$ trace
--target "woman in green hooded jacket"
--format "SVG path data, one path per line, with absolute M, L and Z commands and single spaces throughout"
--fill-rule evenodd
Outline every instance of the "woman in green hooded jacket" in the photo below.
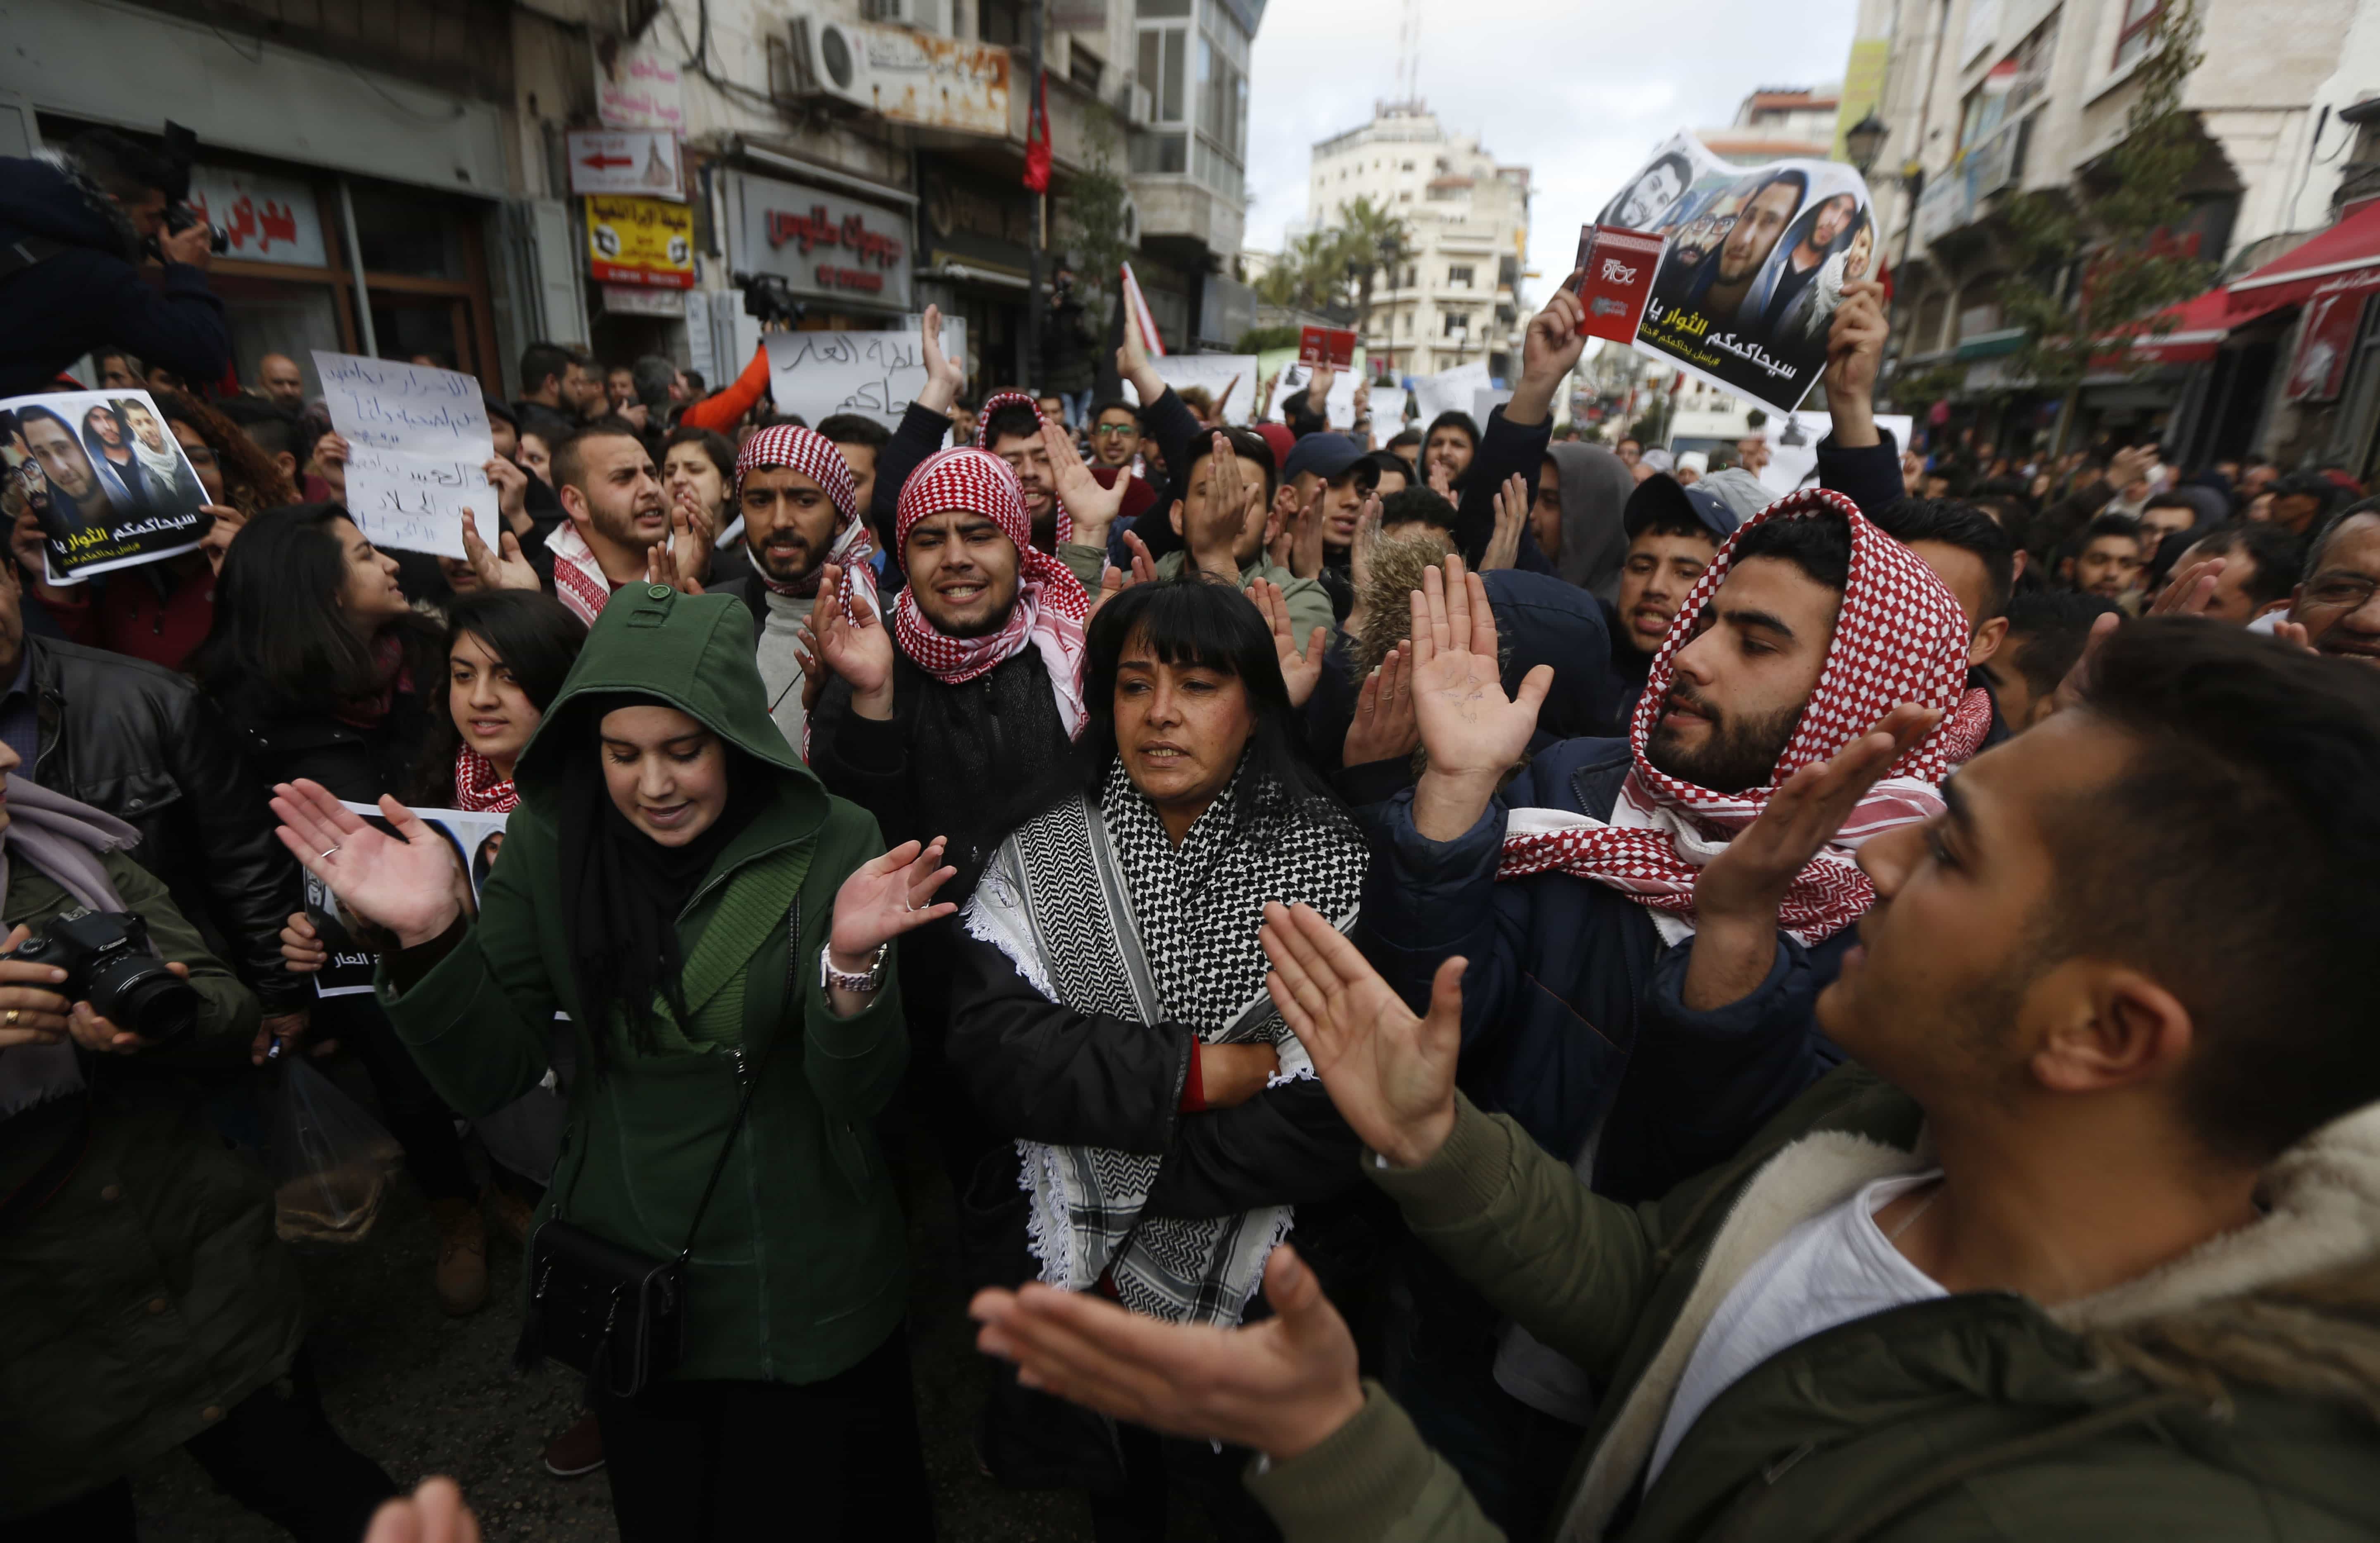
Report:
M 952 911 L 930 898 L 945 876 L 940 842 L 886 851 L 871 817 L 823 790 L 768 719 L 747 609 L 723 597 L 688 597 L 659 583 L 625 589 L 606 610 L 516 770 L 522 799 L 472 922 L 452 850 L 390 799 L 382 804 L 397 835 L 382 833 L 306 781 L 275 788 L 282 839 L 352 912 L 395 934 L 379 989 L 390 1018 L 439 1091 L 467 1116 L 492 1111 L 539 1083 L 556 1012 L 573 1021 L 584 1073 L 569 1087 L 566 1135 L 539 1226 L 559 1221 L 654 1265 L 689 1249 L 683 1347 L 674 1369 L 632 1398 L 590 1377 L 622 1538 L 735 1538 L 780 1530 L 792 1504 L 814 1537 L 929 1537 L 932 1527 L 902 1329 L 905 1297 L 903 1218 L 870 1124 L 900 1082 L 908 1047 L 890 954 L 895 935 Z

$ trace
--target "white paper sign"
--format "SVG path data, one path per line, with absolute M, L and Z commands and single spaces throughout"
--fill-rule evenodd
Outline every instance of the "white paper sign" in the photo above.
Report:
M 1325 405 L 1328 426 L 1336 430 L 1352 429 L 1354 416 L 1354 401 L 1358 377 L 1357 371 L 1342 369 L 1335 372 Z M 1305 389 L 1312 377 L 1312 367 L 1293 360 L 1283 367 L 1274 395 L 1269 421 L 1283 421 L 1285 405 L 1289 399 Z
M 778 411 L 798 415 L 813 427 L 829 415 L 854 413 L 894 428 L 927 381 L 919 331 L 913 329 L 900 332 L 774 332 L 764 336 L 771 368 L 771 388 Z M 965 358 L 965 333 L 964 318 L 945 317 L 941 342 L 948 358 Z
M 1165 383 L 1177 393 L 1195 387 L 1203 387 L 1216 399 L 1225 423 L 1245 427 L 1253 409 L 1257 377 L 1256 355 L 1179 355 L 1154 357 L 1149 361 Z M 1123 382 L 1123 399 L 1136 407 L 1141 405 L 1130 380 Z
M 498 499 L 482 468 L 494 453 L 480 382 L 460 372 L 317 350 L 313 356 L 334 430 L 350 443 L 346 506 L 358 528 L 374 544 L 460 559 L 463 555 L 461 516 L 468 509 L 476 516 L 483 535 L 493 535 L 500 516 Z
M 1414 394 L 1419 425 L 1426 430 L 1428 423 L 1446 411 L 1470 412 L 1476 392 L 1490 388 L 1490 379 L 1486 360 L 1471 361 L 1439 373 L 1415 380 Z
M 1756 432 L 1769 446 L 1770 457 L 1758 475 L 1763 485 L 1781 497 L 1803 487 L 1816 485 L 1816 447 L 1831 431 L 1831 417 L 1826 412 L 1797 411 L 1785 419 L 1770 417 Z M 1893 435 L 1898 445 L 1904 449 L 1909 445 L 1913 421 L 1909 415 L 1877 415 L 1876 426 Z

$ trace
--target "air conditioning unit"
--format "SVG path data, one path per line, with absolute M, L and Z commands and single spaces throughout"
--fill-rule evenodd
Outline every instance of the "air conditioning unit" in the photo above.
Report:
M 1128 79 L 1125 84 L 1123 104 L 1128 125 L 1133 128 L 1145 128 L 1153 125 L 1155 105 L 1153 91 L 1149 87 L 1135 79 Z
M 927 31 L 940 33 L 946 31 L 947 0 L 862 0 L 862 18 L 868 21 L 905 26 Z
M 790 43 L 794 94 L 800 97 L 832 99 L 871 110 L 875 104 L 865 39 L 857 29 L 844 23 L 816 17 L 796 16 L 791 24 Z

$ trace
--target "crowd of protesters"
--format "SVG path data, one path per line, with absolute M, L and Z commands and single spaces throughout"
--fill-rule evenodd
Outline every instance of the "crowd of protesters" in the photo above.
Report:
M 437 1225 L 422 1310 L 520 1314 L 523 1352 L 586 1373 L 587 1412 L 546 1449 L 555 1476 L 604 1472 L 624 1539 L 933 1537 L 909 1352 L 911 1225 L 955 1229 L 982 1350 L 997 1359 L 975 1453 L 999 1485 L 1080 1491 L 1101 1543 L 1161 1538 L 1183 1503 L 1222 1539 L 2349 1537 L 2380 1533 L 2380 1050 L 2361 1003 L 2380 882 L 2380 505 L 2338 470 L 2168 467 L 2148 443 L 2050 457 L 1972 442 L 1906 451 L 1873 412 L 1890 316 L 1879 284 L 1850 282 L 1829 328 L 1826 437 L 1809 486 L 1779 496 L 1755 436 L 1716 465 L 1555 429 L 1585 336 L 1566 290 L 1529 322 L 1511 398 L 1487 418 L 1328 426 L 1329 370 L 1247 427 L 1169 385 L 1129 328 L 1105 398 L 1090 363 L 978 396 L 925 313 L 926 384 L 897 423 L 775 413 L 763 357 L 716 392 L 667 360 L 531 346 L 515 401 L 489 399 L 497 514 L 455 559 L 377 550 L 343 504 L 346 450 L 281 354 L 234 382 L 200 247 L 172 237 L 140 264 L 161 200 L 139 156 L 107 141 L 29 177 L 72 219 L 31 267 L 0 273 L 0 312 L 59 293 L 81 309 L 7 357 L 11 390 L 147 390 L 212 520 L 198 553 L 61 584 L 24 482 L 7 480 L 13 561 L 0 564 L 0 917 L 12 949 L 82 910 L 134 913 L 184 992 L 176 1014 L 112 1022 L 51 957 L 0 957 L 0 1293 L 16 1330 L 0 1378 L 0 1540 L 135 1537 L 129 1472 L 183 1445 L 225 1492 L 307 1541 L 477 1537 L 451 1485 L 410 1497 L 326 1416 L 272 1192 L 220 1109 L 281 1061 L 353 1055 Z M 310 881 L 376 958 L 371 990 L 317 995 L 334 953 Z M 505 814 L 501 852 L 475 865 L 414 810 Z M 526 1301 L 488 1305 L 490 1228 L 529 1251 Z M 105 259 L 77 288 L 46 264 L 86 249 Z M 901 1180 L 939 1164 L 954 1214 Z

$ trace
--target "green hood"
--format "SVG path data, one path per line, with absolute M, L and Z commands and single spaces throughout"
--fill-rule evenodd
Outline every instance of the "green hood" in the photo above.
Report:
M 788 774 L 781 784 L 780 798 L 793 796 L 824 818 L 828 795 L 770 718 L 755 657 L 755 639 L 748 608 L 729 596 L 685 596 L 667 585 L 639 584 L 618 592 L 600 615 L 566 679 L 518 762 L 516 778 L 523 796 L 557 792 L 565 756 L 593 751 L 590 715 L 613 710 L 625 695 L 657 701 L 683 711 L 743 752 Z

